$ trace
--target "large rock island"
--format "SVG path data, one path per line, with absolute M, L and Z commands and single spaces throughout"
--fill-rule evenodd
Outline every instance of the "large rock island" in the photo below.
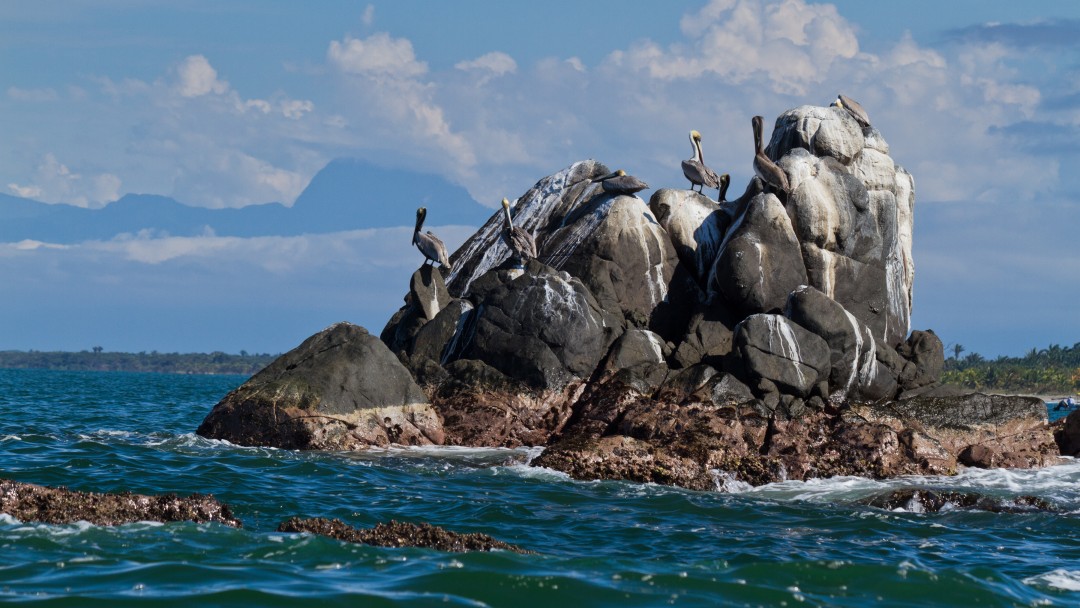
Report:
M 413 275 L 404 304 L 376 339 L 359 327 L 340 323 L 314 336 L 223 399 L 198 429 L 199 434 L 243 444 L 302 449 L 354 449 L 369 445 L 547 446 L 535 463 L 584 479 L 631 479 L 713 490 L 735 481 L 754 484 L 839 475 L 953 474 L 959 466 L 1032 467 L 1053 463 L 1059 452 L 1040 399 L 961 393 L 939 385 L 944 358 L 941 340 L 931 331 L 911 331 L 914 180 L 892 159 L 885 138 L 873 127 L 862 127 L 842 108 L 801 106 L 779 116 L 766 151 L 788 177 L 787 191 L 773 189 L 755 177 L 736 201 L 716 201 L 691 190 L 660 188 L 649 199 L 606 190 L 592 180 L 611 172 L 598 161 L 581 161 L 542 180 L 515 201 L 513 222 L 535 235 L 538 257 L 515 265 L 501 214 L 495 214 L 451 256 L 451 272 L 424 265 Z

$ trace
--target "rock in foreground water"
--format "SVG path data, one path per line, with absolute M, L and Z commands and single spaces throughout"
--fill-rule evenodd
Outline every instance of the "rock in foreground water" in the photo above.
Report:
M 228 505 L 219 502 L 210 495 L 195 494 L 185 498 L 172 494 L 153 496 L 124 493 L 103 493 L 74 491 L 63 487 L 49 487 L 0 479 L 0 511 L 21 521 L 54 524 L 68 524 L 83 520 L 96 525 L 112 526 L 142 521 L 168 522 L 187 521 L 202 523 L 215 522 L 234 527 L 241 527 L 241 522 L 234 517 Z
M 490 536 L 478 533 L 455 533 L 433 525 L 398 522 L 392 520 L 388 523 L 381 523 L 370 529 L 357 529 L 337 519 L 316 518 L 304 519 L 294 517 L 282 523 L 278 528 L 278 532 L 303 533 L 316 534 L 347 542 L 383 547 L 419 547 L 451 552 L 487 551 L 498 550 L 525 553 L 530 553 L 519 547 L 497 540 Z
M 440 422 L 424 394 L 407 370 L 384 343 L 361 327 L 347 323 L 338 323 L 311 337 L 298 347 L 280 357 L 218 403 L 196 431 L 199 435 L 243 445 L 276 447 L 288 449 L 353 449 L 370 446 L 442 444 L 443 435 Z

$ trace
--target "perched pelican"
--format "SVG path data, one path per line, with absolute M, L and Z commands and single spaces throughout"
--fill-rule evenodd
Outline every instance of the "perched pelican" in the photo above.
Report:
M 699 193 L 705 187 L 716 188 L 720 187 L 719 179 L 716 173 L 704 164 L 702 155 L 701 140 L 701 134 L 695 130 L 691 130 L 689 135 L 694 152 L 693 158 L 682 161 L 682 168 L 684 175 L 691 183 L 691 191 L 695 185 L 700 186 Z
M 648 184 L 637 178 L 627 174 L 624 170 L 620 169 L 616 171 L 593 179 L 593 183 L 600 182 L 604 191 L 609 193 L 631 195 L 649 188 Z
M 870 127 L 870 122 L 868 115 L 859 103 L 854 100 L 843 95 L 839 94 L 837 98 L 831 105 L 844 109 L 863 127 Z
M 421 231 L 427 212 L 426 208 L 422 207 L 417 209 L 416 218 L 416 222 L 412 242 L 417 247 L 427 260 L 433 263 L 437 262 L 448 270 L 452 270 L 444 243 L 430 231 L 423 233 Z
M 506 198 L 502 198 L 502 205 L 507 228 L 505 236 L 513 255 L 517 257 L 519 263 L 522 264 L 529 259 L 537 258 L 537 250 L 535 240 L 532 234 L 520 227 L 515 227 L 513 224 L 510 211 L 510 203 Z
M 726 194 L 730 184 L 730 178 L 729 174 L 725 173 L 719 176 L 719 187 L 718 202 L 726 202 Z
M 789 188 L 787 177 L 783 170 L 764 153 L 762 142 L 762 125 L 763 117 L 754 115 L 752 122 L 755 146 L 755 155 L 753 166 L 756 174 L 768 185 L 786 193 Z

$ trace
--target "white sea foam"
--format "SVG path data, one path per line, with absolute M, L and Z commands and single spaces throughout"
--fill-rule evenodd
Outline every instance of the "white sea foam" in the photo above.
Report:
M 929 487 L 959 491 L 983 492 L 1006 496 L 1013 495 L 1034 495 L 1051 500 L 1067 510 L 1080 509 L 1080 459 L 1064 458 L 1062 464 L 1035 469 L 963 469 L 957 476 L 906 476 L 885 480 L 876 480 L 859 477 L 838 477 L 800 481 L 787 481 L 744 489 L 733 488 L 728 491 L 783 501 L 830 502 L 855 500 L 881 492 L 914 487 L 921 488 Z
M 1029 586 L 1049 587 L 1069 591 L 1080 591 L 1080 570 L 1068 570 L 1059 568 L 1045 573 L 1027 578 L 1022 581 Z

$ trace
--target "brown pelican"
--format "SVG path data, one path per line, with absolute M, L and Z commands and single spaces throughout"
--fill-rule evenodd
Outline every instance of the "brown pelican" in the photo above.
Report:
M 844 109 L 863 127 L 870 127 L 870 122 L 868 115 L 859 103 L 854 100 L 843 95 L 839 94 L 837 98 L 831 105 Z
M 700 186 L 699 193 L 705 187 L 716 188 L 720 188 L 719 179 L 716 173 L 704 164 L 702 155 L 701 142 L 701 136 L 699 132 L 695 130 L 691 130 L 689 135 L 694 152 L 693 158 L 682 161 L 682 168 L 684 175 L 691 183 L 691 191 L 695 185 Z
M 730 175 L 725 173 L 719 176 L 719 185 L 718 202 L 725 202 L 726 198 L 726 194 L 730 184 Z
M 637 178 L 627 174 L 624 170 L 620 169 L 616 171 L 593 179 L 593 183 L 600 182 L 605 192 L 618 195 L 620 194 L 631 195 L 649 188 L 648 184 Z
M 789 188 L 787 177 L 783 170 L 765 154 L 762 144 L 762 125 L 763 117 L 754 115 L 752 122 L 755 146 L 755 155 L 753 166 L 756 174 L 768 185 L 775 189 L 786 193 Z
M 422 226 L 425 220 L 427 212 L 426 208 L 422 207 L 417 209 L 416 218 L 416 222 L 412 242 L 421 252 L 425 256 L 426 260 L 433 263 L 437 262 L 448 270 L 452 270 L 444 243 L 430 231 L 421 234 Z
M 510 248 L 513 254 L 517 259 L 519 264 L 524 264 L 528 259 L 537 258 L 537 248 L 533 235 L 520 227 L 515 227 L 513 224 L 510 211 L 510 203 L 506 198 L 502 198 L 502 205 L 507 228 L 505 235 Z

